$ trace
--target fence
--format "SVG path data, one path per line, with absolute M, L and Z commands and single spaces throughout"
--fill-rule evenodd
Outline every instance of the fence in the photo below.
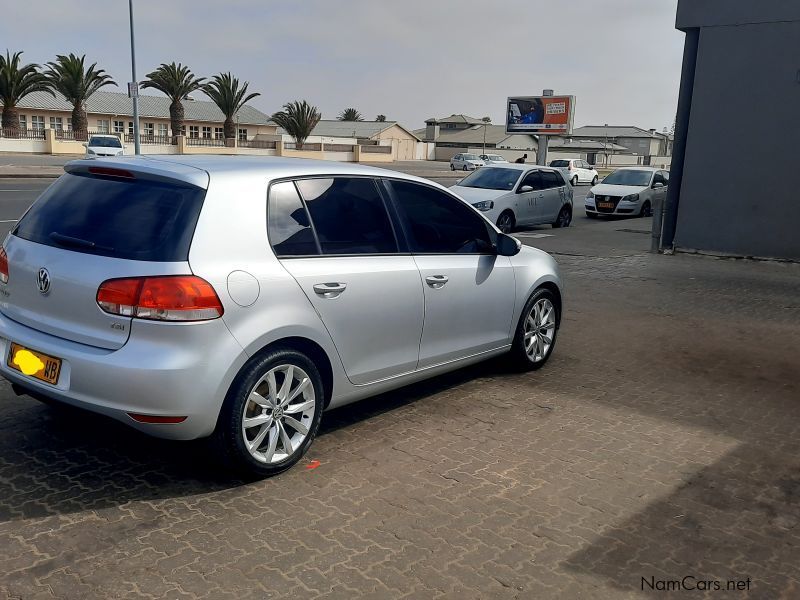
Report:
M 391 154 L 392 150 L 391 146 L 365 145 L 361 145 L 361 152 L 364 153 L 387 154 Z
M 186 137 L 186 145 L 189 146 L 221 147 L 225 147 L 227 142 L 223 139 L 208 138 L 198 137 Z
M 354 152 L 354 145 L 346 144 L 334 144 L 332 143 L 330 144 L 327 143 L 322 146 L 325 151 L 338 152 Z
M 45 129 L 22 129 L 14 130 L 10 128 L 4 128 L 0 130 L 3 138 L 22 139 L 38 139 L 45 140 Z
M 284 144 L 284 148 L 290 150 L 318 151 L 322 151 L 322 143 L 304 143 L 298 147 L 297 143 L 291 142 Z
M 172 145 L 176 142 L 174 140 L 171 136 L 161 135 L 140 134 L 140 143 L 143 144 Z M 135 137 L 133 134 L 125 134 L 125 143 L 134 143 Z
M 276 141 L 262 140 L 254 140 L 240 140 L 237 142 L 238 147 L 245 148 L 270 149 L 276 149 L 277 145 Z

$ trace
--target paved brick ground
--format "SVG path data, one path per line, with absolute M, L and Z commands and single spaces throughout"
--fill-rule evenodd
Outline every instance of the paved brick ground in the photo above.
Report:
M 637 250 L 649 243 L 645 235 L 616 231 L 642 222 L 600 224 L 578 239 L 574 230 L 540 241 L 558 254 L 568 284 L 568 307 L 554 360 L 540 373 L 508 374 L 501 361 L 441 378 L 330 413 L 308 459 L 322 462 L 317 469 L 299 468 L 271 480 L 246 485 L 211 469 L 201 446 L 150 440 L 101 418 L 50 408 L 0 388 L 0 597 L 31 598 L 612 598 L 663 596 L 664 592 L 642 591 L 642 577 L 669 581 L 687 576 L 723 582 L 750 579 L 749 592 L 686 593 L 689 597 L 798 598 L 800 587 L 800 267 L 686 256 L 654 257 Z M 605 247 L 595 240 L 604 231 Z

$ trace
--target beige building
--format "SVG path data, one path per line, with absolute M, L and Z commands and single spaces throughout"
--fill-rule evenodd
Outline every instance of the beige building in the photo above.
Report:
M 53 129 L 60 133 L 72 131 L 72 105 L 57 92 L 55 97 L 45 92 L 34 92 L 24 97 L 17 107 L 21 129 L 36 130 Z M 87 100 L 88 130 L 93 133 L 111 133 L 126 134 L 127 139 L 133 137 L 132 100 L 124 93 L 98 91 Z M 139 99 L 140 132 L 143 143 L 168 143 L 169 137 L 180 132 L 171 132 L 169 114 L 170 100 L 163 96 L 142 95 Z M 185 136 L 189 138 L 222 140 L 224 116 L 214 102 L 189 99 L 183 102 L 185 115 Z M 269 123 L 269 116 L 247 104 L 237 115 L 237 139 L 249 140 L 260 134 L 274 134 L 277 126 Z

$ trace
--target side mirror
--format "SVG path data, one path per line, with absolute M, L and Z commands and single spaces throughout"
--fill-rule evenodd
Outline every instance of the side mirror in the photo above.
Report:
M 533 191 L 533 187 L 529 185 L 523 185 L 518 189 L 518 193 L 526 193 L 531 192 Z
M 499 233 L 497 238 L 496 247 L 497 254 L 501 256 L 513 256 L 519 253 L 521 248 L 521 242 L 517 239 L 509 235 L 503 233 Z
M 660 189 L 664 187 L 664 184 L 661 182 L 656 182 L 652 185 L 652 189 Z

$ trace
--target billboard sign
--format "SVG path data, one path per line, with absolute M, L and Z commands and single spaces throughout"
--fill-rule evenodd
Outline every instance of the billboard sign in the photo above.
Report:
M 527 96 L 525 97 L 509 97 L 507 102 L 506 123 L 506 134 L 563 135 L 571 133 L 573 121 L 575 102 L 575 96 Z

